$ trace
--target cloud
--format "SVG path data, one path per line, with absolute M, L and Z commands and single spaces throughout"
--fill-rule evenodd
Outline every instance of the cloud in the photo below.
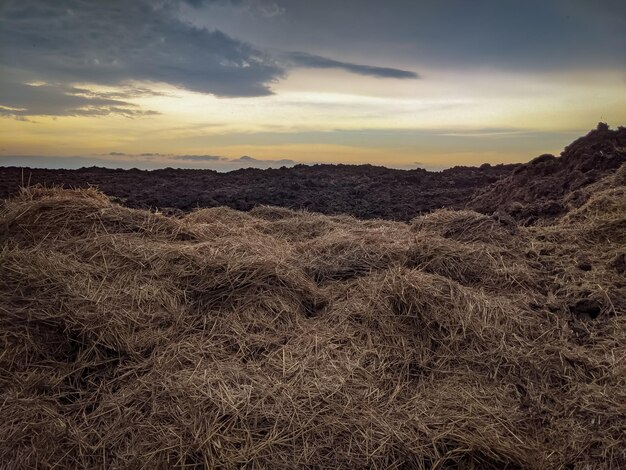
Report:
M 287 75 L 291 68 L 339 68 L 353 73 L 384 78 L 417 78 L 417 73 L 403 70 L 350 63 L 301 52 L 288 53 L 286 62 L 284 56 L 274 56 L 252 45 L 234 38 L 220 31 L 196 26 L 182 19 L 181 12 L 183 2 L 199 8 L 205 3 L 228 3 L 241 8 L 253 9 L 268 18 L 281 14 L 285 9 L 271 0 L 135 0 L 131 2 L 120 0 L 57 0 L 53 2 L 42 0 L 5 0 L 0 12 L 0 66 L 3 71 L 0 81 L 0 114 L 20 119 L 35 115 L 56 116 L 102 116 L 114 114 L 130 117 L 150 115 L 155 111 L 143 110 L 129 101 L 138 97 L 158 94 L 145 87 L 130 86 L 134 83 L 162 82 L 189 90 L 224 97 L 264 96 L 272 94 L 271 86 Z M 88 84 L 122 87 L 118 90 L 98 92 L 90 90 Z
M 102 94 L 91 91 L 58 84 L 40 84 L 36 85 L 7 81 L 0 78 L 0 89 L 8 92 L 0 94 L 0 115 L 12 117 L 23 120 L 30 116 L 93 116 L 118 115 L 129 117 L 147 116 L 158 114 L 156 111 L 140 109 L 137 105 L 126 101 L 112 98 L 116 94 L 106 93 Z
M 7 155 L 0 155 L 0 166 L 20 166 L 38 168 L 55 168 L 74 169 L 91 166 L 100 166 L 110 168 L 125 168 L 156 169 L 168 167 L 178 168 L 211 169 L 218 171 L 228 171 L 246 168 L 254 168 L 265 169 L 297 165 L 296 161 L 288 159 L 274 160 L 256 158 L 248 156 L 232 158 L 210 155 L 178 155 L 151 153 L 135 154 L 120 152 L 111 152 L 103 155 L 73 156 Z
M 181 164 L 185 167 L 229 168 L 233 169 L 250 167 L 257 168 L 265 168 L 296 165 L 299 162 L 289 159 L 260 159 L 246 155 L 239 157 L 232 158 L 218 155 L 202 154 L 165 154 L 148 152 L 136 154 L 113 151 L 100 156 L 107 157 L 124 157 L 119 159 L 115 158 L 116 163 L 125 161 L 140 162 L 149 161 L 162 166 L 175 166 Z
M 206 162 L 225 160 L 229 160 L 226 158 L 221 156 L 207 155 L 177 155 L 172 157 L 174 158 L 172 159 L 179 160 L 189 161 Z
M 247 165 L 256 167 L 261 166 L 291 166 L 298 163 L 290 159 L 280 159 L 276 160 L 270 159 L 259 159 L 246 155 L 239 157 L 232 158 L 223 156 L 206 154 L 167 154 L 147 152 L 137 154 L 114 151 L 108 153 L 99 155 L 106 157 L 125 157 L 124 160 L 128 159 L 137 160 L 147 159 L 155 162 L 159 161 L 163 164 L 171 164 L 174 162 L 201 163 L 212 163 L 216 162 L 234 164 L 238 166 Z M 120 162 L 120 159 L 115 160 Z
M 285 70 L 268 55 L 253 46 L 237 40 L 219 31 L 195 27 L 180 20 L 178 16 L 179 2 L 174 0 L 153 1 L 137 0 L 130 2 L 119 0 L 102 1 L 94 0 L 58 0 L 54 2 L 39 0 L 8 0 L 0 12 L 0 42 L 2 46 L 0 66 L 20 71 L 27 80 L 44 80 L 50 83 L 89 83 L 117 85 L 132 81 L 166 82 L 189 90 L 223 96 L 255 96 L 271 94 L 269 85 L 285 75 Z
M 91 90 L 83 88 L 79 88 L 73 87 L 73 92 L 90 97 L 95 97 L 115 99 L 128 99 L 147 96 L 165 96 L 165 94 L 160 92 L 156 92 L 145 87 L 130 86 L 126 86 L 113 91 L 101 91 L 95 92 Z
M 301 51 L 326 55 L 331 51 L 334 57 L 341 57 L 352 62 L 378 64 L 382 60 L 412 70 L 415 66 L 432 71 L 442 70 L 458 72 L 462 76 L 464 71 L 485 67 L 486 74 L 494 70 L 529 73 L 541 71 L 623 70 L 626 64 L 622 58 L 626 49 L 626 3 L 622 0 L 604 0 L 597 2 L 586 0 L 526 0 L 522 1 L 482 0 L 478 1 L 456 0 L 396 0 L 389 2 L 378 0 L 321 0 L 311 1 L 273 0 L 287 10 L 279 21 L 263 21 L 251 15 L 228 14 L 228 10 L 213 3 L 188 15 L 195 24 L 210 25 L 277 49 Z
M 248 12 L 255 16 L 259 16 L 263 18 L 272 18 L 286 14 L 286 8 L 280 6 L 275 2 L 271 0 L 181 0 L 185 3 L 197 9 L 209 4 L 228 5 Z
M 383 78 L 408 79 L 415 79 L 420 78 L 418 74 L 412 71 L 403 70 L 394 68 L 373 66 L 340 61 L 302 52 L 289 52 L 286 56 L 293 66 L 307 68 L 331 68 L 342 69 L 352 73 Z
M 253 157 L 247 156 L 243 156 L 230 160 L 233 162 L 244 163 L 249 164 L 252 166 L 292 166 L 298 163 L 293 160 L 289 159 L 271 160 L 267 160 L 257 159 Z

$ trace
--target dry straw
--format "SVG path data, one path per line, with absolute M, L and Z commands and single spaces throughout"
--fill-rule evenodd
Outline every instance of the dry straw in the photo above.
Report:
M 203 210 L 178 218 L 120 207 L 95 190 L 28 189 L 2 205 L 0 217 L 0 460 L 6 468 L 359 468 L 626 468 L 626 280 L 613 260 L 624 254 L 626 213 L 625 169 L 591 187 L 585 200 L 560 221 L 544 227 L 519 227 L 504 217 L 489 217 L 466 211 L 440 211 L 416 219 L 410 224 L 352 219 L 263 207 L 246 214 L 224 208 Z

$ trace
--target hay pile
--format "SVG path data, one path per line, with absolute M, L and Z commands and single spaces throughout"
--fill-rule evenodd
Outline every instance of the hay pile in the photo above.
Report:
M 558 223 L 544 227 L 519 227 L 513 222 L 468 211 L 440 211 L 416 219 L 410 224 L 327 216 L 262 206 L 247 214 L 224 208 L 206 209 L 178 218 L 120 207 L 95 190 L 29 189 L 2 205 L 0 217 L 0 460 L 7 468 L 292 468 L 296 467 L 473 468 L 622 468 L 626 467 L 626 280 L 618 262 L 625 253 L 626 195 L 623 170 L 602 181 L 583 204 Z

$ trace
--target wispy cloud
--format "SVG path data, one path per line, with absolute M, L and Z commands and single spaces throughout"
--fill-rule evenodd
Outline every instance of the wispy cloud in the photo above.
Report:
M 155 111 L 142 109 L 137 105 L 119 98 L 129 98 L 133 96 L 133 89 L 128 89 L 115 93 L 101 93 L 66 85 L 45 83 L 29 84 L 0 80 L 0 89 L 8 91 L 0 96 L 0 115 L 12 117 L 23 120 L 31 116 L 92 116 L 121 115 L 126 117 L 151 116 L 159 113 Z M 145 94 L 144 90 L 139 90 L 135 95 L 139 96 Z
M 345 70 L 352 73 L 383 78 L 408 79 L 416 79 L 421 77 L 415 72 L 394 68 L 374 66 L 341 61 L 302 52 L 291 52 L 285 55 L 293 67 L 314 68 L 332 68 Z
M 225 161 L 229 160 L 225 157 L 212 155 L 178 155 L 171 157 L 175 160 L 185 161 L 206 162 Z
M 253 157 L 247 156 L 244 156 L 230 160 L 233 162 L 244 164 L 248 164 L 252 166 L 294 166 L 297 162 L 293 160 L 289 159 L 270 160 L 266 159 L 258 159 Z

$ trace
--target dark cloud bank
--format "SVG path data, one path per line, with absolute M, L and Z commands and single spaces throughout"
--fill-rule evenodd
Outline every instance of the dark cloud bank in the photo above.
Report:
M 77 169 L 82 167 L 97 166 L 109 168 L 118 168 L 129 169 L 133 168 L 146 169 L 156 169 L 166 167 L 189 169 L 212 169 L 218 171 L 227 171 L 245 168 L 257 168 L 262 169 L 271 168 L 290 167 L 299 163 L 291 159 L 268 160 L 245 155 L 240 157 L 228 157 L 216 155 L 184 155 L 153 153 L 140 153 L 138 154 L 113 151 L 106 154 L 83 156 L 50 156 L 28 155 L 0 155 L 0 166 L 16 166 L 38 168 Z
M 139 109 L 127 100 L 148 92 L 128 85 L 134 82 L 163 82 L 189 90 L 224 97 L 264 96 L 272 93 L 271 86 L 295 67 L 338 68 L 354 73 L 386 78 L 417 78 L 415 73 L 402 70 L 349 63 L 297 52 L 283 56 L 273 56 L 254 46 L 238 40 L 220 31 L 195 27 L 181 20 L 178 14 L 182 0 L 54 0 L 6 0 L 0 3 L 0 66 L 3 70 L 0 80 L 0 114 L 24 119 L 32 115 L 63 116 L 91 116 L 117 114 L 132 117 L 155 113 Z M 72 83 L 87 83 L 112 86 L 127 86 L 124 93 L 96 93 L 74 87 Z M 207 1 L 189 0 L 189 4 L 198 7 Z
M 259 21 L 253 14 L 239 15 L 235 21 L 221 20 L 221 29 L 229 31 L 236 31 L 253 41 L 262 40 L 275 47 L 284 48 L 287 41 L 289 50 L 300 50 L 325 56 L 331 51 L 333 57 L 347 57 L 358 62 L 374 57 L 398 64 L 419 64 L 419 68 L 465 70 L 484 68 L 517 73 L 535 73 L 578 70 L 626 69 L 626 2 L 619 0 L 343 0 L 255 0 L 271 1 L 284 11 L 283 18 L 272 21 Z M 197 24 L 215 24 L 210 16 L 220 9 L 209 5 L 195 12 Z

